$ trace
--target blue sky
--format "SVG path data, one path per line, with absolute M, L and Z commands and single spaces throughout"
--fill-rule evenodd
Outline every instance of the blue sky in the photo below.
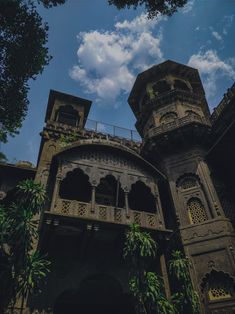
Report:
M 218 104 L 226 90 L 231 86 L 235 79 L 235 0 L 191 0 L 185 8 L 169 18 L 159 16 L 156 20 L 149 21 L 144 14 L 144 8 L 118 11 L 115 7 L 107 5 L 107 0 L 67 0 L 66 4 L 49 10 L 39 7 L 39 11 L 43 18 L 49 25 L 49 34 L 48 47 L 53 58 L 42 74 L 38 76 L 36 80 L 30 82 L 29 98 L 30 102 L 29 111 L 18 136 L 9 139 L 8 144 L 2 144 L 1 148 L 10 161 L 19 160 L 26 160 L 36 163 L 40 140 L 40 132 L 44 125 L 44 119 L 49 91 L 53 89 L 92 100 L 93 104 L 88 118 L 129 128 L 134 130 L 135 118 L 127 103 L 128 95 L 137 74 L 153 65 L 169 59 L 198 68 L 205 88 L 208 102 L 211 110 Z

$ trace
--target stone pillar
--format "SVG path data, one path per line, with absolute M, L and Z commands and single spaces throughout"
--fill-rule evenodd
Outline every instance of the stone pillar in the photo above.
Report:
M 212 181 L 211 178 L 209 169 L 206 163 L 202 160 L 199 161 L 198 171 L 200 175 L 200 176 L 203 180 L 202 181 L 205 192 L 209 202 L 208 206 L 209 205 L 212 211 L 212 218 L 223 217 L 225 217 L 220 201 L 218 197 Z
M 129 209 L 128 198 L 128 192 L 126 191 L 124 192 L 125 198 L 125 204 L 126 216 L 129 217 L 130 217 Z
M 165 224 L 163 212 L 161 204 L 160 196 L 159 195 L 159 191 L 157 185 L 156 186 L 156 194 L 154 195 L 155 199 L 156 208 L 159 218 L 159 223 L 161 227 L 165 228 Z
M 94 214 L 95 210 L 95 200 L 96 186 L 94 185 L 92 185 L 92 189 L 91 200 L 91 212 L 93 212 Z
M 171 295 L 170 286 L 169 282 L 167 269 L 166 262 L 164 254 L 161 254 L 160 259 L 160 265 L 163 279 L 165 290 L 166 295 L 167 299 L 170 299 Z
M 49 210 L 53 211 L 54 211 L 54 210 L 56 203 L 58 197 L 60 184 L 62 179 L 61 176 L 62 175 L 57 175 L 56 178 L 53 194 L 52 199 L 51 205 L 51 209 Z

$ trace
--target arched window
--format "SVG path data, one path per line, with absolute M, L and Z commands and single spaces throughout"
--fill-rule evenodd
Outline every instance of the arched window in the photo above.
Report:
M 198 117 L 200 118 L 200 115 L 196 112 L 192 110 L 186 110 L 185 113 L 187 115 Z
M 156 212 L 156 206 L 155 199 L 149 187 L 147 187 L 142 181 L 138 181 L 134 184 L 133 184 L 130 192 L 128 196 L 129 206 L 131 209 L 136 210 L 149 212 L 154 213 Z
M 183 191 L 184 190 L 185 190 L 198 186 L 198 183 L 196 178 L 194 177 L 187 177 L 183 178 L 180 182 L 179 185 Z
M 107 175 L 105 178 L 101 178 L 100 182 L 96 189 L 96 203 L 99 204 L 111 206 L 116 206 L 122 208 L 124 207 L 124 193 L 122 188 L 121 187 L 120 182 L 116 182 L 118 181 L 111 175 Z
M 90 202 L 91 198 L 91 192 L 92 188 L 90 183 L 89 181 L 89 177 L 80 169 L 78 168 L 68 173 L 66 177 L 62 181 L 60 185 L 59 196 L 64 199 L 75 200 L 77 200 L 83 202 Z
M 163 80 L 161 80 L 152 85 L 154 93 L 157 95 L 164 93 L 165 93 L 171 90 L 171 86 L 170 85 L 167 81 Z
M 77 111 L 71 106 L 69 105 L 64 106 L 60 107 L 58 111 L 57 110 L 56 120 L 57 122 L 70 125 L 73 126 L 78 126 L 79 122 L 79 115 Z
M 187 208 L 189 219 L 191 224 L 196 224 L 201 223 L 207 220 L 207 216 L 206 211 L 204 206 L 199 198 L 193 197 L 187 203 Z
M 174 88 L 177 89 L 181 90 L 190 91 L 190 89 L 184 81 L 177 79 L 175 79 L 174 82 Z
M 220 271 L 211 270 L 213 271 L 204 278 L 203 287 L 204 292 L 206 292 L 208 301 L 216 301 L 228 299 L 234 296 L 234 282 L 232 278 L 228 275 Z
M 160 119 L 160 123 L 165 124 L 172 122 L 177 118 L 177 113 L 173 112 L 168 112 L 164 114 Z

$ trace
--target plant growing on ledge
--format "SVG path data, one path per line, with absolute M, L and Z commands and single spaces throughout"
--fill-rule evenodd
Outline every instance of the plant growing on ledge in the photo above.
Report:
M 132 224 L 126 234 L 126 237 L 124 245 L 123 256 L 130 263 L 130 275 L 129 282 L 130 290 L 136 302 L 136 309 L 138 314 L 150 314 L 152 313 L 171 314 L 175 313 L 173 305 L 165 298 L 162 280 L 155 272 L 149 271 L 150 266 L 156 257 L 157 245 L 148 232 L 141 231 L 140 227 L 136 224 Z
M 40 292 L 40 286 L 45 279 L 49 271 L 50 262 L 44 257 L 40 255 L 39 251 L 34 248 L 36 240 L 38 236 L 38 217 L 46 198 L 45 190 L 42 185 L 27 179 L 19 183 L 14 194 L 12 199 L 6 198 L 0 206 L 0 229 L 1 233 L 0 242 L 0 258 L 1 268 L 0 275 L 2 288 L 0 294 L 0 304 L 2 300 L 2 310 L 10 305 L 13 313 L 16 306 L 16 301 L 20 301 L 20 306 L 17 302 L 17 308 L 20 308 L 20 313 L 23 313 L 26 299 L 29 294 L 34 294 Z
M 67 146 L 78 140 L 78 134 L 77 136 L 76 132 L 72 132 L 74 133 L 66 134 L 61 134 L 60 137 L 60 145 L 62 148 Z

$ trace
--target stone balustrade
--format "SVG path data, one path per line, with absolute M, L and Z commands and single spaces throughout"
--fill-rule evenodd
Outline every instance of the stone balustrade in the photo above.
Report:
M 178 118 L 171 122 L 164 124 L 161 125 L 157 127 L 150 129 L 148 135 L 150 137 L 156 136 L 163 133 L 167 132 L 186 125 L 193 123 L 197 123 L 210 126 L 210 124 L 206 118 L 196 115 L 191 114 L 181 118 Z
M 54 207 L 49 213 L 70 217 L 85 219 L 99 222 L 104 222 L 117 224 L 128 225 L 135 223 L 145 228 L 154 229 L 161 229 L 162 227 L 158 220 L 158 215 L 146 212 L 133 210 L 129 209 L 128 211 L 123 208 L 116 208 L 111 206 L 95 204 L 95 208 L 91 208 L 91 203 L 79 202 L 81 201 L 62 199 L 58 198 Z

